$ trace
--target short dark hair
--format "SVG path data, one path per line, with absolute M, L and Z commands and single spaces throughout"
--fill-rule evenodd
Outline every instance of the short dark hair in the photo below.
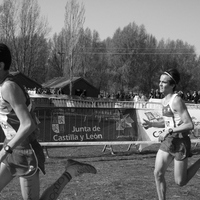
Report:
M 174 84 L 177 85 L 179 83 L 180 79 L 180 75 L 179 71 L 175 68 L 172 68 L 168 70 L 163 73 L 164 74 L 168 75 L 171 79 L 170 84 Z
M 3 62 L 5 64 L 4 69 L 4 70 L 8 70 L 10 69 L 11 61 L 11 53 L 9 47 L 2 43 L 0 43 L 0 62 Z
M 162 73 L 170 77 L 170 82 L 169 80 L 170 85 L 174 85 L 173 90 L 174 92 L 176 89 L 176 87 L 180 80 L 180 75 L 179 71 L 175 68 L 172 68 Z

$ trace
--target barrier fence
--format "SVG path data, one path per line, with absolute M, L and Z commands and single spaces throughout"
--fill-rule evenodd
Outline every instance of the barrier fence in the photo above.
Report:
M 152 134 L 152 129 L 146 130 L 141 126 L 142 120 L 145 118 L 149 120 L 158 120 L 161 115 L 161 104 L 157 102 L 142 102 L 102 100 L 96 100 L 70 99 L 64 98 L 50 97 L 48 98 L 32 98 L 36 106 L 36 112 L 38 117 L 41 122 L 40 126 L 42 134 L 39 138 L 41 142 L 46 145 L 91 145 L 128 144 L 147 144 L 158 143 L 158 138 L 154 136 L 156 131 L 158 132 L 162 130 L 156 129 L 155 128 Z M 199 128 L 200 121 L 198 113 L 200 108 L 200 105 L 196 104 L 186 104 L 194 122 L 195 126 L 192 136 L 193 141 L 197 142 L 200 135 L 200 126 Z
M 69 98 L 69 96 L 62 95 L 58 97 L 50 95 L 36 95 L 31 97 L 36 107 L 65 107 L 87 108 L 146 108 L 151 109 L 160 108 L 160 103 L 141 101 L 137 102 L 131 101 L 121 101 L 113 100 L 85 99 L 73 99 Z
M 35 107 L 36 114 L 40 122 L 40 127 L 41 133 L 39 136 L 39 141 L 44 145 L 52 146 L 54 145 L 58 146 L 73 145 L 95 145 L 122 144 L 122 142 L 130 143 L 137 143 L 138 139 L 138 125 L 136 113 L 136 109 L 140 108 L 151 109 L 155 109 L 160 107 L 159 103 L 136 102 L 130 101 L 94 100 L 74 99 L 66 98 L 65 96 L 57 98 L 57 97 L 50 96 L 49 98 L 43 97 L 32 97 Z
M 158 143 L 158 134 L 163 129 L 153 128 L 146 130 L 142 127 L 142 122 L 145 118 L 152 121 L 157 121 L 162 117 L 161 112 L 161 104 L 156 102 L 144 102 L 122 101 L 101 100 L 87 99 L 73 99 L 62 96 L 34 95 L 30 97 L 34 103 L 36 115 L 40 122 L 39 126 L 40 130 L 38 137 L 39 142 L 44 146 L 68 146 L 91 145 L 110 145 L 129 144 L 127 145 L 138 144 L 143 145 L 140 149 L 152 144 Z M 195 124 L 195 128 L 191 134 L 192 142 L 199 143 L 200 131 L 200 116 L 199 118 L 200 105 L 196 104 L 187 104 L 190 113 Z M 3 137 L 1 133 L 0 138 L 1 142 L 3 142 Z

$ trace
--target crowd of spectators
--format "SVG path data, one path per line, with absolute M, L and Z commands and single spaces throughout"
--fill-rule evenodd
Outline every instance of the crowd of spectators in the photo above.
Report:
M 197 104 L 200 103 L 200 91 L 196 91 L 190 92 L 189 91 L 185 93 L 181 91 L 178 92 L 178 93 L 182 98 L 185 102 L 189 103 L 193 103 Z
M 26 88 L 25 86 L 26 91 L 28 91 L 28 93 L 33 94 L 38 94 L 53 95 L 61 95 L 62 93 L 62 92 L 61 88 Z
M 102 92 L 100 93 L 98 98 L 101 99 L 108 99 L 112 100 L 125 101 L 144 101 L 148 100 L 148 97 L 142 93 L 136 93 L 129 91 L 130 92 L 125 92 L 117 91 L 119 92 L 110 94 L 106 92 Z
M 144 94 L 140 92 L 141 93 L 136 93 L 131 91 L 125 92 L 117 91 L 119 92 L 110 94 L 108 92 L 102 91 L 100 93 L 98 97 L 98 99 L 105 99 L 121 101 L 147 101 L 150 99 L 162 99 L 163 97 L 162 93 L 160 93 L 158 89 L 151 89 L 150 93 L 147 95 Z M 177 92 L 182 98 L 186 103 L 193 103 L 197 104 L 200 103 L 200 91 L 196 91 L 190 92 L 189 91 L 185 93 L 181 91 L 177 91 Z M 53 94 L 59 95 L 63 92 L 61 92 L 61 88 L 36 88 L 32 89 L 26 89 L 29 91 L 33 93 L 40 94 L 48 94 L 46 95 Z M 84 96 L 81 93 L 80 97 Z
M 196 91 L 190 92 L 189 91 L 185 93 L 182 91 L 176 91 L 182 98 L 186 103 L 193 103 L 197 104 L 200 103 L 200 91 Z M 149 96 L 149 99 L 152 98 L 160 99 L 164 97 L 163 96 L 159 91 L 158 89 L 154 90 L 155 89 L 152 89 Z
M 110 94 L 106 92 L 102 92 L 100 93 L 99 98 L 103 99 L 107 99 L 123 101 L 147 101 L 150 99 L 161 99 L 163 98 L 163 94 L 159 92 L 159 89 L 151 89 L 150 93 L 147 95 L 142 94 L 144 93 L 125 92 L 127 93 L 120 92 L 120 91 L 115 94 L 114 93 Z M 197 104 L 200 103 L 200 91 L 196 91 L 190 92 L 189 91 L 185 93 L 181 91 L 176 91 L 182 98 L 186 103 L 193 103 Z

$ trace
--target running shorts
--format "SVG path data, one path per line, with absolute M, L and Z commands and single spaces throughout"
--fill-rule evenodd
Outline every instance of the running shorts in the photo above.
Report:
M 189 137 L 178 138 L 168 137 L 161 143 L 160 148 L 160 149 L 166 152 L 167 152 L 173 156 L 174 156 L 175 159 L 179 161 L 183 160 L 188 157 L 191 157 L 191 141 Z
M 30 143 L 25 142 L 18 146 L 14 149 L 13 150 L 12 154 L 8 154 L 6 158 L 3 162 L 7 167 L 13 176 L 24 177 L 30 176 L 34 175 L 37 171 L 39 168 L 45 175 L 45 169 L 44 165 L 45 161 L 45 156 L 43 150 L 43 149 L 37 140 L 35 140 Z M 9 142 L 5 140 L 4 145 L 5 145 Z

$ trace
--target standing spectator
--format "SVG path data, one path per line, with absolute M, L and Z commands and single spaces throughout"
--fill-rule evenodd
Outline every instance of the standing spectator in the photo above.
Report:
M 184 93 L 180 90 L 178 93 L 178 94 L 184 101 Z
M 160 99 L 161 98 L 161 94 L 157 88 L 155 92 L 155 97 L 153 98 Z
M 155 93 L 154 89 L 151 89 L 151 91 L 149 95 L 149 99 L 154 98 L 155 98 Z
M 136 102 L 140 101 L 140 97 L 138 93 L 136 95 L 135 93 L 134 101 Z
M 188 102 L 190 102 L 192 100 L 192 96 L 189 91 L 186 93 L 185 101 L 186 100 Z
M 192 100 L 196 105 L 199 101 L 199 96 L 197 91 L 194 91 L 194 92 L 192 96 Z

